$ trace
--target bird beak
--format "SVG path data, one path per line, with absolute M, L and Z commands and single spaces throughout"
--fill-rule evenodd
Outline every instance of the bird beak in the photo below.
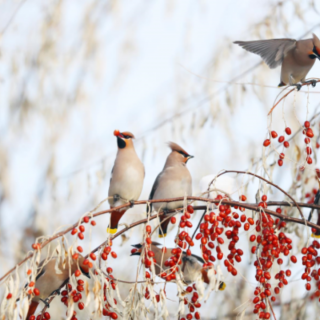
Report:
M 225 290 L 226 286 L 227 285 L 223 282 L 220 282 L 219 289 L 219 291 L 221 291 Z
M 141 244 L 137 244 L 135 245 L 131 245 L 135 248 L 131 250 L 131 256 L 136 255 L 140 256 L 141 254 L 142 249 L 142 245 Z
M 188 158 L 188 160 L 194 158 L 194 156 L 190 155 L 186 158 Z
M 87 272 L 83 269 L 85 268 L 80 267 L 80 269 L 83 275 L 84 275 L 90 279 L 91 278 L 89 272 Z
M 114 136 L 121 138 L 125 138 L 124 137 L 119 130 L 114 130 Z

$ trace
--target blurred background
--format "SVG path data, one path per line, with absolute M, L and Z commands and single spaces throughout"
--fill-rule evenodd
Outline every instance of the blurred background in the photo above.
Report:
M 23 258 L 39 236 L 48 236 L 76 222 L 78 218 L 107 197 L 110 175 L 117 149 L 113 130 L 130 131 L 136 136 L 135 147 L 145 166 L 146 176 L 141 199 L 147 199 L 156 176 L 161 171 L 169 151 L 166 142 L 174 141 L 196 157 L 187 163 L 193 178 L 193 195 L 200 194 L 199 183 L 202 177 L 225 170 L 250 170 L 271 180 L 300 200 L 306 192 L 317 186 L 312 177 L 317 164 L 315 147 L 313 163 L 302 173 L 308 183 L 297 183 L 298 168 L 305 163 L 303 135 L 297 135 L 286 152 L 286 158 L 282 168 L 274 164 L 278 157 L 277 151 L 269 154 L 263 150 L 262 144 L 268 133 L 268 127 L 281 133 L 288 125 L 294 133 L 301 128 L 301 124 L 319 112 L 319 86 L 315 88 L 303 87 L 299 93 L 293 93 L 276 108 L 271 117 L 266 116 L 279 92 L 280 68 L 271 71 L 258 56 L 248 53 L 231 42 L 238 40 L 311 37 L 313 32 L 320 36 L 320 5 L 317 1 L 233 0 L 217 1 L 162 0 L 146 1 L 90 0 L 80 1 L 0 0 L 0 271 L 2 275 Z M 225 272 L 227 288 L 224 292 L 212 293 L 207 303 L 203 303 L 201 313 L 205 319 L 234 319 L 245 310 L 249 315 L 243 317 L 250 319 L 253 305 L 248 303 L 256 286 L 249 254 L 238 267 L 243 276 L 232 277 Z M 300 265 L 280 299 L 283 304 L 274 309 L 280 319 L 317 319 L 320 303 L 301 300 L 305 294 L 299 282 L 302 269 Z M 134 280 L 138 258 L 129 257 L 132 243 L 140 243 L 142 226 L 129 231 L 114 243 L 119 258 L 111 263 L 116 267 L 115 276 L 124 280 Z M 246 194 L 249 201 L 254 202 L 258 187 L 263 192 L 269 191 L 269 200 L 283 200 L 284 196 L 251 179 L 239 177 L 232 187 L 232 197 L 237 201 L 239 194 Z M 88 239 L 82 243 L 86 253 L 105 240 L 109 216 L 103 215 L 96 219 L 97 225 Z M 177 300 L 175 285 L 171 284 L 167 286 L 169 318 L 176 319 Z M 135 207 L 129 211 L 120 222 L 130 223 L 145 217 L 145 207 Z M 287 230 L 295 239 L 298 251 L 308 233 L 301 227 L 292 226 Z M 319 77 L 320 64 L 317 60 L 308 77 Z M 167 246 L 173 245 L 176 229 L 164 240 Z M 129 286 L 120 286 L 123 299 L 128 295 Z M 247 236 L 243 235 L 243 247 L 249 249 Z M 313 123 L 316 136 L 319 122 L 316 117 Z M 194 217 L 194 225 L 201 215 L 199 211 Z M 294 209 L 291 214 L 297 217 L 298 213 Z M 100 209 L 109 208 L 106 202 Z

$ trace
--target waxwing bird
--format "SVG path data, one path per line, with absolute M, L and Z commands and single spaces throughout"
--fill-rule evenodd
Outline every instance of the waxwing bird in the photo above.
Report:
M 281 65 L 281 79 L 279 87 L 287 85 L 296 85 L 299 91 L 302 85 L 298 82 L 305 83 L 305 79 L 308 73 L 314 64 L 316 58 L 320 59 L 320 41 L 314 33 L 313 38 L 304 40 L 284 39 L 256 40 L 258 41 L 236 41 L 235 44 L 238 44 L 246 50 L 253 53 L 260 55 L 261 57 L 271 69 L 275 68 Z M 314 87 L 316 84 L 316 80 L 311 80 L 310 82 Z
M 192 196 L 192 179 L 189 171 L 186 166 L 188 160 L 194 157 L 190 155 L 178 145 L 170 141 L 169 146 L 172 151 L 167 158 L 164 168 L 157 177 L 152 188 L 149 198 L 149 200 L 188 196 Z M 178 202 L 158 203 L 154 203 L 153 206 L 156 211 L 160 210 L 165 211 L 183 207 L 183 200 Z M 161 228 L 159 228 L 159 237 L 165 237 L 167 232 L 167 228 L 169 221 L 164 215 L 160 217 Z M 165 218 L 166 220 L 162 223 Z M 152 211 L 152 204 L 151 209 Z
M 320 188 L 315 195 L 314 204 L 319 205 L 320 205 Z M 311 236 L 314 238 L 320 238 L 320 232 L 319 230 L 315 230 L 315 233 L 313 230 Z M 320 226 L 320 210 L 317 210 L 317 215 L 318 213 L 317 220 L 317 225 Z M 312 218 L 312 217 L 314 209 L 313 208 L 310 212 L 308 220 L 309 222 Z
M 126 203 L 135 201 L 139 199 L 142 190 L 145 173 L 144 167 L 135 150 L 133 143 L 134 135 L 129 132 L 119 132 L 119 130 L 115 130 L 114 134 L 117 138 L 118 151 L 112 171 L 108 195 L 109 199 L 110 209 Z M 125 209 L 116 211 L 111 213 L 110 224 L 107 231 L 112 234 L 117 233 L 118 223 L 123 215 L 128 209 L 126 207 Z
M 206 262 L 202 258 L 198 256 L 193 254 L 189 256 L 184 252 L 182 251 L 181 264 L 176 264 L 182 273 L 183 278 L 182 281 L 186 284 L 190 284 L 197 281 L 200 277 L 205 283 L 209 284 L 210 280 L 208 276 L 208 269 L 201 266 Z M 153 251 L 155 260 L 156 260 L 155 267 L 155 272 L 158 277 L 162 272 L 166 272 L 170 271 L 171 266 L 166 263 L 174 254 L 173 250 L 177 250 L 177 248 L 167 248 L 165 252 L 159 246 L 160 244 L 156 242 L 152 242 L 149 248 Z M 140 244 L 132 245 L 135 249 L 133 249 L 131 255 L 136 255 L 140 256 L 143 251 L 145 246 Z M 221 291 L 225 289 L 226 285 L 224 282 L 220 281 L 219 288 Z
M 30 316 L 34 314 L 40 301 L 44 302 L 47 306 L 48 303 L 47 300 L 55 291 L 59 290 L 61 286 L 77 269 L 81 270 L 83 274 L 90 278 L 89 274 L 89 270 L 88 266 L 84 265 L 83 266 L 84 258 L 79 253 L 79 259 L 77 260 L 71 259 L 71 264 L 67 258 L 67 260 L 64 266 L 61 260 L 58 266 L 61 273 L 56 273 L 58 272 L 55 267 L 56 263 L 56 257 L 53 258 L 48 262 L 44 260 L 40 262 L 38 269 L 35 283 L 35 287 L 39 290 L 40 294 L 38 296 L 34 296 L 31 301 L 26 319 L 29 319 Z

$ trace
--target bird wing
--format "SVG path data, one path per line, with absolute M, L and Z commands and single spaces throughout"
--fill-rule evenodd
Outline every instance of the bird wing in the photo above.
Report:
M 245 41 L 238 41 L 234 42 L 242 47 L 246 50 L 253 53 L 260 55 L 262 59 L 266 62 L 271 69 L 275 68 L 281 64 L 284 58 L 289 51 L 295 48 L 296 44 L 296 40 L 292 39 L 271 39 L 269 40 Z
M 153 185 L 151 192 L 149 196 L 149 200 L 152 200 L 153 198 L 159 183 L 159 182 L 162 172 L 160 172 L 157 177 Z M 150 209 L 152 212 L 152 204 L 150 204 Z M 148 210 L 148 205 L 147 207 L 147 212 Z

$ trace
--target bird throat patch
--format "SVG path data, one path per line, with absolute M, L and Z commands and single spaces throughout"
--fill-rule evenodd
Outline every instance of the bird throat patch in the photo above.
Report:
M 125 141 L 118 137 L 117 138 L 117 143 L 119 148 L 122 149 L 126 147 L 126 145 Z

